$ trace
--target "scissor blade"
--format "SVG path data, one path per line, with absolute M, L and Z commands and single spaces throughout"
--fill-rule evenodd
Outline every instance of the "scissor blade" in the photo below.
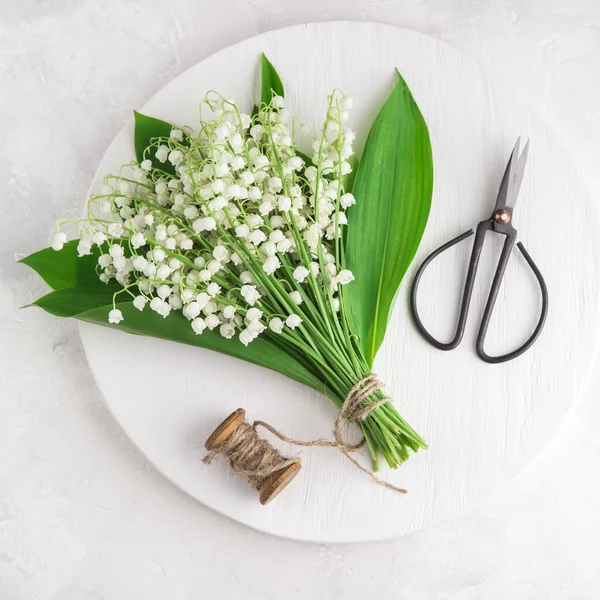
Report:
M 509 194 L 507 200 L 512 204 L 510 205 L 514 208 L 519 195 L 525 171 L 529 149 L 529 139 L 525 145 L 516 165 L 511 171 L 511 184 Z
M 511 205 L 508 202 L 510 190 L 511 171 L 513 170 L 513 165 L 515 161 L 515 156 L 517 156 L 519 152 L 519 147 L 521 143 L 521 138 L 518 136 L 517 141 L 504 170 L 504 172 L 496 200 L 496 205 L 493 212 Z

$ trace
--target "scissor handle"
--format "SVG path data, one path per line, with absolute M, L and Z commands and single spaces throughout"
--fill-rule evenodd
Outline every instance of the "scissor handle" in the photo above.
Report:
M 454 336 L 450 342 L 445 343 L 438 340 L 431 335 L 424 326 L 417 309 L 417 298 L 418 288 L 423 274 L 431 262 L 442 253 L 475 233 L 472 229 L 451 240 L 434 251 L 425 259 L 416 272 L 411 290 L 410 307 L 416 327 L 427 341 L 436 348 L 446 351 L 455 349 L 460 343 L 463 337 L 476 273 L 485 235 L 485 231 L 480 224 L 477 229 L 477 233 L 472 252 L 462 298 L 458 321 Z
M 421 278 L 428 265 L 439 255 L 453 246 L 473 235 L 474 231 L 470 230 L 460 235 L 441 246 L 429 255 L 418 268 L 412 286 L 410 300 L 411 310 L 416 327 L 427 341 L 440 350 L 448 351 L 456 348 L 462 340 L 464 333 L 476 275 L 486 233 L 494 228 L 492 221 L 483 221 L 478 225 L 463 292 L 455 335 L 450 342 L 444 343 L 433 337 L 424 326 L 418 312 L 416 299 Z M 545 323 L 548 309 L 548 295 L 546 285 L 541 273 L 521 243 L 517 245 L 537 279 L 542 293 L 542 310 L 533 334 L 521 347 L 505 355 L 494 357 L 487 355 L 483 349 L 489 324 L 508 261 L 516 240 L 516 231 L 512 228 L 506 233 L 506 238 L 483 315 L 477 339 L 476 350 L 479 357 L 486 362 L 491 364 L 506 362 L 523 354 L 538 338 Z
M 548 295 L 546 283 L 539 269 L 521 242 L 516 244 L 538 281 L 542 297 L 542 307 L 538 322 L 532 334 L 524 344 L 512 352 L 499 356 L 490 356 L 484 350 L 484 344 L 490 320 L 507 264 L 514 245 L 514 238 L 507 236 L 498 264 L 477 337 L 476 350 L 479 357 L 487 363 L 496 364 L 509 361 L 521 355 L 529 349 L 538 338 L 545 324 L 548 311 Z

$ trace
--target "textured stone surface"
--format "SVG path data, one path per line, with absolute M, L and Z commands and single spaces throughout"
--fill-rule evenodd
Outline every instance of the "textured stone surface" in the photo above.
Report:
M 26 1 L 0 7 L 0 112 L 2 116 L 0 284 L 0 598 L 10 600 L 114 600 L 214 597 L 254 599 L 311 597 L 325 599 L 368 597 L 455 600 L 597 599 L 600 577 L 596 540 L 600 531 L 597 496 L 600 489 L 600 410 L 596 401 L 600 382 L 596 382 L 550 446 L 521 479 L 476 513 L 392 542 L 352 546 L 304 545 L 271 538 L 236 525 L 187 499 L 148 466 L 109 417 L 90 376 L 74 324 L 62 322 L 38 312 L 17 310 L 41 291 L 43 286 L 14 260 L 44 243 L 57 217 L 75 215 L 101 154 L 131 111 L 175 75 L 212 52 L 263 30 L 315 20 L 364 19 L 387 22 L 429 33 L 467 51 L 546 111 L 597 190 L 600 137 L 600 5 L 593 0 L 508 0 L 306 1 L 302 4 L 268 0 L 214 3 L 177 0 L 162 2 L 58 0 L 54 3 Z

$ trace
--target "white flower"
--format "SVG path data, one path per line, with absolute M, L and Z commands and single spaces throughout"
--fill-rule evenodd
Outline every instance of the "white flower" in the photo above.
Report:
M 251 171 L 247 170 L 248 171 L 245 171 L 240 174 L 240 178 L 243 184 L 247 186 L 249 186 L 253 184 L 255 179 L 254 175 Z M 259 188 L 251 188 L 254 190 L 258 190 L 259 194 L 260 192 L 261 191 L 257 189 Z M 249 190 L 249 197 L 253 198 L 252 197 Z M 252 193 L 256 194 L 256 192 Z
M 317 168 L 311 165 L 311 166 L 307 167 L 304 172 L 306 179 L 310 182 L 314 181 L 316 179 L 318 172 Z
M 230 170 L 229 166 L 225 163 L 218 163 L 215 167 L 215 175 L 218 177 L 222 177 L 226 176 L 229 172 Z
M 118 256 L 113 259 L 113 265 L 114 267 L 118 272 L 126 270 L 127 260 L 124 256 Z
M 171 272 L 170 267 L 166 264 L 164 264 L 159 266 L 156 272 L 156 275 L 159 280 L 166 280 L 169 276 Z
M 291 200 L 288 196 L 282 195 L 278 197 L 278 207 L 280 212 L 286 212 L 290 210 L 291 208 Z
M 190 320 L 192 320 L 198 316 L 201 312 L 201 308 L 198 302 L 193 301 L 183 307 L 183 311 L 184 316 Z
M 157 268 L 155 264 L 153 263 L 148 262 L 144 267 L 142 271 L 146 277 L 151 278 L 153 278 L 156 274 Z
M 232 160 L 230 164 L 232 169 L 235 171 L 237 171 L 241 169 L 245 166 L 245 161 L 243 157 L 241 156 L 237 156 L 232 159 Z M 240 135 L 238 134 L 233 134 L 236 135 Z M 235 145 L 234 148 L 235 150 Z
M 122 236 L 124 231 L 121 223 L 110 223 L 107 228 L 108 234 L 112 237 L 118 238 Z
M 299 266 L 294 270 L 293 275 L 294 279 L 300 283 L 302 283 L 305 281 L 309 274 L 309 270 L 305 267 L 301 265 L 302 266 Z
M 235 230 L 236 236 L 243 239 L 247 238 L 250 232 L 249 226 L 245 224 L 241 224 L 241 225 L 236 226 Z
M 212 275 L 211 271 L 207 269 L 202 269 L 204 270 L 199 271 L 198 275 L 201 281 L 210 281 Z
M 321 232 L 318 224 L 314 223 L 308 227 L 308 229 L 304 232 L 303 236 L 306 241 L 311 249 L 312 251 L 316 250 L 319 244 Z
M 91 254 L 91 248 L 92 244 L 90 240 L 81 239 L 79 242 L 77 248 L 79 258 L 80 257 Z
M 198 335 L 202 333 L 206 327 L 206 325 L 205 321 L 201 318 L 196 318 L 192 320 L 191 325 L 194 332 Z
M 194 292 L 192 290 L 188 289 L 184 289 L 180 292 L 183 303 L 187 303 L 192 302 L 195 296 Z
M 165 318 L 169 315 L 171 311 L 171 307 L 168 302 L 162 301 L 161 301 L 157 312 L 164 318 Z
M 272 99 L 272 103 L 276 108 L 283 109 L 285 106 L 285 101 L 283 97 L 278 95 L 274 95 Z
M 143 234 L 139 233 L 135 233 L 131 238 L 131 243 L 133 248 L 136 249 L 146 244 L 146 240 Z
M 143 170 L 146 171 L 150 171 L 152 167 L 152 164 L 151 160 L 147 159 L 146 159 L 142 161 L 140 165 Z
M 293 156 L 295 157 L 290 158 L 287 162 L 288 167 L 293 170 L 299 170 L 303 166 L 303 162 L 301 158 L 297 156 Z
M 169 147 L 165 145 L 161 145 L 158 150 L 157 150 L 155 155 L 156 159 L 160 161 L 161 163 L 165 163 L 168 157 L 169 153 Z
M 262 231 L 258 229 L 253 231 L 252 231 L 248 237 L 248 239 L 252 244 L 257 245 L 261 244 L 262 242 L 266 240 L 266 236 L 263 231 Z
M 213 282 L 208 285 L 206 289 L 206 292 L 209 296 L 213 297 L 219 294 L 221 290 L 220 286 L 217 283 Z
M 299 291 L 293 291 L 289 293 L 290 297 L 295 304 L 299 305 L 303 302 L 302 296 Z
M 263 270 L 269 275 L 273 274 L 281 265 L 279 258 L 276 256 L 269 256 L 263 265 Z
M 174 166 L 178 166 L 183 160 L 183 155 L 181 151 L 177 150 L 174 150 L 169 153 L 168 158 L 172 165 Z
M 215 179 L 210 185 L 210 187 L 213 193 L 218 194 L 222 193 L 224 191 L 225 187 L 225 186 L 224 182 L 220 179 Z
M 345 285 L 349 283 L 354 280 L 354 276 L 352 272 L 350 270 L 344 269 L 339 272 L 339 273 L 337 277 L 338 282 L 342 285 Z
M 302 322 L 302 320 L 300 316 L 296 314 L 292 313 L 286 319 L 285 323 L 290 329 L 294 329 L 299 326 Z
M 263 315 L 262 311 L 259 309 L 255 307 L 253 307 L 248 310 L 246 314 L 246 318 L 250 321 L 256 321 L 261 319 Z
M 205 217 L 195 220 L 192 224 L 192 228 L 195 233 L 199 233 L 203 231 L 211 231 L 216 229 L 216 222 L 214 218 L 210 217 Z
M 175 140 L 178 141 L 182 141 L 183 139 L 183 132 L 182 130 L 173 128 L 170 133 L 170 138 Z
M 124 318 L 120 309 L 113 309 L 109 312 L 108 321 L 109 323 L 114 324 L 119 324 L 123 319 Z
M 212 260 L 207 263 L 206 267 L 209 272 L 214 275 L 215 274 L 219 272 L 223 267 L 223 266 L 219 261 L 215 260 Z
M 213 313 L 208 315 L 205 319 L 206 326 L 211 330 L 218 326 L 221 322 L 217 314 Z
M 231 257 L 231 255 L 227 248 L 221 245 L 217 245 L 213 250 L 213 257 L 218 261 L 225 263 L 229 261 Z
M 217 196 L 209 202 L 209 206 L 210 210 L 215 211 L 219 211 L 226 207 L 227 205 L 227 200 L 222 196 Z
M 240 333 L 239 338 L 240 342 L 246 346 L 252 341 L 253 341 L 254 337 L 252 333 L 246 329 L 245 329 Z
M 177 270 L 178 269 L 182 266 L 182 264 L 180 260 L 174 257 L 171 257 L 168 262 L 169 268 L 173 271 Z
M 195 219 L 198 215 L 198 210 L 196 206 L 192 205 L 187 205 L 189 206 L 186 206 L 183 213 L 186 218 L 190 220 L 191 220 Z
M 232 339 L 235 334 L 235 326 L 230 323 L 224 323 L 226 324 L 222 324 L 219 330 L 221 336 L 227 339 Z
M 106 240 L 107 239 L 105 234 L 101 231 L 97 231 L 93 233 L 92 239 L 94 243 L 95 244 L 99 246 L 103 244 Z
M 266 215 L 274 209 L 274 205 L 272 202 L 266 201 L 264 202 L 263 202 L 259 205 L 258 209 L 261 215 Z
M 154 236 L 157 241 L 163 241 L 166 239 L 167 235 L 167 229 L 164 224 L 160 224 L 156 226 L 155 232 L 155 236 Z
M 159 262 L 163 261 L 166 257 L 166 253 L 165 252 L 162 248 L 156 247 L 150 252 L 152 257 L 155 262 Z
M 261 246 L 261 251 L 268 257 L 273 256 L 277 253 L 277 248 L 275 243 L 269 240 L 269 241 L 264 242 Z
M 232 305 L 228 305 L 223 308 L 223 316 L 227 319 L 233 319 L 235 315 L 236 311 L 236 307 Z
M 336 265 L 332 262 L 328 262 L 325 266 L 325 271 L 329 277 L 333 277 L 335 276 L 337 272 Z
M 159 297 L 154 297 L 150 303 L 150 309 L 156 312 L 160 312 L 159 311 L 161 307 L 162 301 Z
M 292 241 L 286 238 L 277 243 L 277 251 L 283 253 L 287 252 L 293 246 Z
M 157 293 L 160 298 L 164 300 L 165 299 L 171 294 L 171 287 L 165 284 L 163 284 L 157 289 Z
M 264 132 L 264 129 L 262 125 L 258 124 L 253 126 L 250 129 L 250 134 L 256 141 L 260 141 Z M 255 165 L 259 168 L 257 164 L 257 161 L 255 161 Z M 261 158 L 267 158 L 262 156 L 261 156 Z M 267 160 L 267 164 L 268 164 L 268 158 Z M 266 166 L 267 165 L 262 165 L 262 166 Z
M 279 317 L 275 317 L 269 321 L 269 328 L 275 333 L 280 333 L 283 331 L 284 323 Z
M 196 297 L 196 301 L 201 310 L 205 309 L 208 304 L 209 304 L 210 300 L 210 296 L 205 292 L 200 292 Z
M 253 275 L 248 271 L 244 271 L 240 273 L 240 280 L 244 283 L 251 284 L 255 283 L 255 281 Z
M 242 285 L 240 292 L 242 296 L 250 306 L 254 305 L 254 304 L 261 296 L 254 285 Z
M 112 263 L 112 257 L 108 254 L 102 254 L 98 259 L 98 263 L 100 267 L 105 268 L 111 265 Z
M 266 329 L 265 325 L 264 325 L 260 322 L 256 320 L 252 321 L 250 321 L 247 326 L 247 330 L 252 333 L 253 337 L 255 338 Z
M 215 313 L 217 310 L 217 305 L 211 300 L 209 300 L 203 309 L 203 312 L 207 315 Z
M 340 205 L 345 209 L 355 204 L 356 201 L 354 197 L 351 193 L 344 193 L 340 198 Z
M 277 243 L 283 240 L 285 236 L 284 237 L 283 231 L 275 229 L 277 230 L 272 231 L 270 235 L 269 236 L 269 240 L 275 243 Z
M 139 295 L 134 298 L 133 303 L 134 307 L 139 310 L 142 311 L 147 303 L 147 299 L 143 296 Z
M 177 294 L 171 294 L 168 299 L 168 302 L 170 306 L 173 310 L 178 310 L 182 308 L 183 304 L 181 297 Z
M 253 228 L 255 228 L 263 225 L 263 220 L 261 216 L 259 215 L 254 214 L 250 214 L 247 218 L 248 225 Z
M 258 200 L 262 198 L 262 192 L 259 187 L 253 186 L 248 191 L 249 198 L 254 200 Z M 253 180 L 254 179 L 254 175 L 252 175 Z
M 272 193 L 276 193 L 280 191 L 282 191 L 281 190 L 283 186 L 281 179 L 278 177 L 272 177 L 268 180 L 267 184 L 270 192 Z

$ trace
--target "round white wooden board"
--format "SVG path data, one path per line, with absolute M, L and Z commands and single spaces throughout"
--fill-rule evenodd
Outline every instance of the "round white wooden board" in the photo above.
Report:
M 516 361 L 492 366 L 479 361 L 474 352 L 474 337 L 501 241 L 490 236 L 474 295 L 470 323 L 461 347 L 447 354 L 429 347 L 411 324 L 406 302 L 412 271 L 403 283 L 383 346 L 376 361 L 376 371 L 392 391 L 398 409 L 431 445 L 392 474 L 385 469 L 381 476 L 410 490 L 404 497 L 376 485 L 331 448 L 302 450 L 303 470 L 289 488 L 267 507 L 259 505 L 256 492 L 239 476 L 231 476 L 225 462 L 202 465 L 204 439 L 225 416 L 238 407 L 245 407 L 250 418 L 266 420 L 295 438 L 311 439 L 330 435 L 335 412 L 328 400 L 280 375 L 216 353 L 84 324 L 80 330 L 91 368 L 115 419 L 149 460 L 178 487 L 207 506 L 259 530 L 286 537 L 313 541 L 345 542 L 388 538 L 430 525 L 469 510 L 506 485 L 537 455 L 582 392 L 595 358 L 599 302 L 597 286 L 598 219 L 592 199 L 553 129 L 509 92 L 492 86 L 472 59 L 430 37 L 375 23 L 335 22 L 298 26 L 264 34 L 222 51 L 177 77 L 142 108 L 142 112 L 182 125 L 196 122 L 199 99 L 211 88 L 239 101 L 248 110 L 257 97 L 260 52 L 266 52 L 282 76 L 290 109 L 310 125 L 321 122 L 328 92 L 338 86 L 355 99 L 350 125 L 357 130 L 360 148 L 376 111 L 392 87 L 396 66 L 405 77 L 429 125 L 434 153 L 435 187 L 431 217 L 416 262 L 442 243 L 490 215 L 504 166 L 518 134 L 531 137 L 530 159 L 515 221 L 521 237 L 547 279 L 551 303 L 547 326 L 534 348 Z M 525 340 L 537 317 L 540 304 L 536 283 L 517 252 L 510 263 L 489 334 L 489 352 L 507 351 Z M 450 336 L 472 241 L 468 241 L 435 263 L 423 284 L 420 298 L 424 319 L 439 336 Z M 133 157 L 132 123 L 119 133 L 102 159 L 94 185 L 98 189 L 101 177 Z M 299 450 L 281 445 L 291 455 Z

